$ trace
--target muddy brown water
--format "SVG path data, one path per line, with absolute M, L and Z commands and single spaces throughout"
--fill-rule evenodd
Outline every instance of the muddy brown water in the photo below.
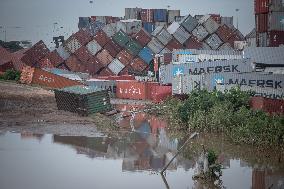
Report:
M 200 143 L 205 144 L 206 148 L 214 149 L 219 155 L 218 159 L 224 168 L 220 184 L 224 188 L 241 189 L 284 188 L 284 176 L 283 161 L 281 152 L 269 153 L 272 157 L 262 156 L 249 147 L 233 145 L 219 136 L 206 136 L 200 135 L 189 143 L 184 150 L 169 167 L 164 180 L 159 173 L 174 155 L 183 143 L 184 137 L 170 135 L 167 131 L 167 122 L 156 117 L 141 113 L 132 116 L 127 112 L 128 107 L 123 106 L 119 108 L 127 111 L 116 117 L 120 130 L 116 132 L 106 133 L 97 137 L 68 136 L 45 134 L 37 134 L 30 132 L 15 133 L 11 132 L 0 133 L 0 189 L 15 189 L 80 188 L 96 188 L 101 189 L 122 188 L 126 189 L 165 188 L 183 189 L 194 188 L 212 188 L 213 184 L 206 184 L 193 180 L 196 162 L 200 154 Z

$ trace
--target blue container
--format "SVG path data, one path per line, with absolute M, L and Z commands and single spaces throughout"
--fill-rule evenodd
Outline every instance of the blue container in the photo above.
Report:
M 167 10 L 165 9 L 155 9 L 154 12 L 154 21 L 157 22 L 167 22 Z
M 155 23 L 147 22 L 143 22 L 143 27 L 147 32 L 151 34 L 155 29 Z
M 139 53 L 139 57 L 144 60 L 147 64 L 151 64 L 149 63 L 153 60 L 154 54 L 148 47 L 144 47 Z

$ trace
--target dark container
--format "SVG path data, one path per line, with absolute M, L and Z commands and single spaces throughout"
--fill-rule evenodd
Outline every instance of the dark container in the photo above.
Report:
M 165 9 L 154 9 L 154 21 L 157 22 L 167 22 L 167 10 Z
M 93 57 L 92 55 L 85 46 L 82 46 L 82 47 L 78 49 L 75 53 L 75 54 L 79 60 L 83 63 L 89 62 L 87 61 Z
M 166 48 L 172 51 L 174 49 L 182 49 L 183 48 L 182 44 L 181 44 L 174 38 L 167 44 Z
M 284 45 L 284 31 L 271 31 L 269 34 L 269 46 L 272 47 L 279 47 L 280 45 Z
M 234 33 L 232 29 L 225 24 L 221 26 L 221 28 L 220 26 L 216 32 L 219 37 L 220 37 L 223 42 L 227 42 L 233 34 Z
M 130 39 L 128 35 L 124 32 L 121 30 L 120 31 L 116 33 L 113 37 L 113 39 L 116 43 L 122 47 L 125 47 L 127 43 L 128 43 Z
M 133 59 L 133 55 L 132 55 L 126 50 L 122 50 L 121 53 L 120 51 L 116 57 L 122 64 L 126 66 L 131 63 L 132 59 Z
M 147 45 L 151 40 L 151 36 L 146 30 L 142 28 L 139 32 L 134 35 L 133 39 L 134 39 L 143 47 Z
M 189 38 L 185 43 L 185 45 L 184 43 L 185 48 L 190 49 L 202 49 L 203 46 L 201 41 L 200 43 L 195 36 L 194 38 L 193 36 Z
M 155 29 L 155 23 L 149 22 L 143 22 L 143 27 L 147 32 L 151 34 Z
M 104 47 L 110 40 L 110 39 L 106 34 L 106 33 L 101 30 L 100 30 L 95 34 L 94 38 L 101 47 Z
M 252 109 L 257 110 L 261 110 L 270 114 L 276 114 L 283 115 L 284 113 L 284 100 L 276 99 L 272 99 L 261 97 L 252 97 L 250 101 L 250 105 Z
M 268 30 L 268 14 L 259 14 L 254 16 L 256 16 L 256 31 L 261 33 L 269 31 Z
M 268 13 L 269 11 L 269 0 L 254 0 L 255 14 L 259 14 Z
M 105 66 L 106 66 L 112 62 L 113 60 L 113 58 L 109 52 L 105 49 L 103 50 L 99 53 L 97 54 L 96 58 Z
M 140 13 L 141 18 L 142 22 L 154 22 L 154 10 L 152 9 L 142 9 Z
M 105 46 L 104 48 L 113 56 L 111 57 L 115 57 L 122 49 L 121 47 L 112 40 L 110 40 Z
M 77 39 L 80 43 L 81 45 L 85 45 L 92 40 L 92 37 L 90 33 L 84 30 L 80 29 L 79 31 L 72 35 L 73 37 Z
M 140 58 L 137 58 L 133 59 L 130 65 L 134 70 L 135 71 L 140 72 L 144 71 L 147 67 L 148 66 L 147 63 L 146 63 Z
M 55 50 L 51 52 L 46 55 L 45 58 L 48 58 L 54 66 L 57 66 L 64 62 L 64 59 L 60 57 L 60 56 L 56 50 Z

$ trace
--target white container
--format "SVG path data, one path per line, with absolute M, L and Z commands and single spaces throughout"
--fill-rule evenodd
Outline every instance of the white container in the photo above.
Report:
M 67 51 L 65 47 L 61 45 L 62 46 L 58 46 L 60 47 L 55 50 L 58 52 L 59 56 L 65 60 L 66 60 L 70 57 L 70 53 Z
M 117 75 L 122 71 L 125 66 L 117 59 L 114 59 L 108 66 L 108 67 L 113 73 Z
M 130 35 L 133 34 L 134 34 L 140 31 L 142 27 L 142 21 L 140 20 L 131 19 L 127 20 L 121 20 L 117 23 L 116 27 L 117 25 L 116 31 L 119 32 L 117 31 L 121 30 Z
M 207 31 L 202 25 L 199 25 L 199 26 L 195 28 L 192 32 L 192 36 L 193 34 L 198 40 L 199 41 L 201 42 L 202 41 L 207 37 L 209 33 Z
M 175 18 L 180 16 L 180 10 L 168 10 L 168 22 L 169 24 L 174 22 L 175 20 Z
M 95 56 L 102 48 L 95 40 L 93 40 L 86 45 L 88 46 L 86 46 L 90 53 Z
M 219 46 L 220 47 L 223 43 L 223 41 L 215 34 L 211 35 L 207 40 L 206 38 L 206 42 L 213 50 L 217 50 Z
M 212 34 L 216 32 L 220 25 L 212 18 L 210 16 L 203 24 L 203 25 L 208 32 L 208 33 Z
M 80 48 L 81 48 L 82 45 L 80 43 L 76 38 L 73 38 L 69 40 L 65 45 L 65 46 L 70 53 L 74 53 Z
M 173 35 L 175 39 L 176 39 L 182 44 L 184 44 L 189 37 L 192 36 L 181 26 L 180 25 L 180 24 L 176 22 L 174 22 L 167 28 L 169 29 L 167 29 L 169 33 Z
M 111 24 L 108 24 L 104 26 L 102 30 L 105 32 L 108 37 L 112 37 L 116 32 L 116 29 L 113 28 Z
M 224 44 L 220 46 L 218 50 L 233 50 L 233 49 L 229 43 L 224 43 Z
M 153 36 L 157 37 L 157 39 L 165 45 L 167 45 L 172 38 L 171 34 L 163 27 L 165 26 L 160 26 L 156 28 L 152 33 Z
M 151 50 L 156 54 L 158 54 L 163 50 L 164 46 L 159 40 L 154 37 L 153 37 L 151 41 L 147 44 L 147 47 L 151 49 L 149 50 Z

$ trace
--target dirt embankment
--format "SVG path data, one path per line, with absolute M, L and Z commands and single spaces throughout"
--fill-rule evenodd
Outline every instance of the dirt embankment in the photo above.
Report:
M 11 82 L 6 82 L 0 81 L 0 131 L 14 131 L 18 132 L 25 131 L 29 131 L 37 133 L 51 133 L 55 134 L 78 135 L 84 135 L 86 136 L 97 135 L 98 132 L 95 126 L 95 120 L 89 117 L 81 117 L 76 114 L 59 110 L 57 108 L 54 93 L 51 91 L 36 87 L 18 84 Z

